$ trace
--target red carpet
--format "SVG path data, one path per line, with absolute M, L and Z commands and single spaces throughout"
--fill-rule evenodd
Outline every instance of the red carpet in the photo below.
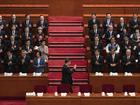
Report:
M 81 37 L 68 37 L 70 38 L 66 37 L 49 37 L 48 40 L 49 44 L 53 44 L 51 43 L 55 44 L 53 43 L 58 44 L 64 43 L 63 44 L 65 43 L 72 44 L 82 44 L 80 43 L 84 44 L 85 42 L 85 38 Z
M 0 100 L 0 105 L 27 105 L 25 101 L 23 100 Z
M 74 92 L 78 92 L 79 90 L 79 85 L 86 84 L 90 83 L 89 82 L 89 75 L 87 71 L 88 63 L 86 57 L 86 52 L 85 40 L 83 23 L 83 19 L 82 17 L 78 17 L 68 16 L 67 17 L 63 16 L 60 17 L 58 16 L 54 17 L 49 17 L 49 26 L 48 30 L 49 34 L 48 42 L 49 50 L 49 59 L 48 64 L 49 70 L 48 77 L 49 83 L 48 92 L 55 92 L 58 85 L 61 84 L 61 80 L 62 76 L 61 70 L 64 63 L 64 59 L 66 58 L 70 58 L 71 59 L 71 63 L 70 67 L 73 67 L 76 63 L 77 67 L 77 68 L 72 77 L 74 82 L 73 90 Z
M 82 33 L 83 31 L 83 27 L 79 26 L 70 26 L 60 27 L 56 26 L 58 27 L 50 26 L 48 30 L 50 34 L 51 33 Z

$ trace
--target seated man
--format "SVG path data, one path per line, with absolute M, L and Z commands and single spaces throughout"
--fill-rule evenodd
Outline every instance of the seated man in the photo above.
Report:
M 117 26 L 118 34 L 122 33 L 124 29 L 127 29 L 127 24 L 125 22 L 124 18 L 122 17 L 121 16 L 119 24 Z
M 129 22 L 129 24 L 132 34 L 135 30 L 135 29 L 139 27 L 140 25 L 140 21 L 138 19 L 138 14 L 136 13 L 134 13 L 132 18 Z
M 96 13 L 92 13 L 91 15 L 91 19 L 88 21 L 88 25 L 89 31 L 92 29 L 94 24 L 98 24 L 97 25 L 98 28 L 100 24 L 100 22 L 96 17 Z
M 7 50 L 6 57 L 5 55 L 4 60 L 5 72 L 10 73 L 14 73 L 16 69 L 16 65 L 17 61 L 16 55 L 15 57 L 12 52 L 9 50 L 8 52 Z
M 108 27 L 111 26 L 113 27 L 114 25 L 114 23 L 112 19 L 111 13 L 106 13 L 106 16 L 104 22 L 103 20 L 103 24 L 104 34 L 107 30 L 108 32 Z
M 17 18 L 15 14 L 12 14 L 11 19 L 9 22 L 9 28 L 13 27 L 14 26 L 17 28 L 15 29 L 19 29 L 19 21 L 18 23 Z
M 25 20 L 22 24 L 23 29 L 24 28 L 29 27 L 27 28 L 32 28 L 33 25 L 29 14 L 28 13 L 25 17 Z
M 110 72 L 115 72 L 113 73 L 117 72 L 118 66 L 120 60 L 118 54 L 115 53 L 115 49 L 112 48 L 110 53 L 107 55 L 107 59 L 106 59 L 108 66 Z
M 132 41 L 132 43 L 136 45 L 136 44 L 140 42 L 140 30 L 138 28 L 134 30 L 136 31 L 132 34 L 131 35 L 130 37 Z
M 25 45 L 22 46 L 22 49 L 26 51 L 27 53 L 31 58 L 32 60 L 33 58 L 34 53 L 33 46 L 31 44 L 30 40 L 27 40 L 25 44 Z
M 108 29 L 103 36 L 103 38 L 107 39 L 106 40 L 107 45 L 108 44 L 113 36 L 114 37 L 116 38 L 116 33 L 113 29 L 113 27 L 114 26 L 110 25 L 109 24 Z
M 115 38 L 113 36 L 111 39 L 111 43 L 107 44 L 106 49 L 106 53 L 110 53 L 112 49 L 114 49 L 116 54 L 120 53 L 120 47 L 118 43 L 117 45 Z
M 25 40 L 30 40 L 31 44 L 33 42 L 32 38 L 33 40 L 32 36 L 32 32 L 31 34 L 30 29 L 29 27 L 26 27 L 24 31 L 24 33 L 22 33 L 22 44 L 23 44 L 27 41 Z
M 46 70 L 45 69 L 46 64 L 44 58 L 41 57 L 41 52 L 37 52 L 36 54 L 36 58 L 34 60 L 34 64 L 33 65 L 35 69 L 35 72 L 38 73 L 42 73 Z
M 122 55 L 125 55 L 126 54 L 126 50 L 129 49 L 133 50 L 131 49 L 133 49 L 133 45 L 130 39 L 126 36 L 125 36 L 121 44 L 120 43 L 121 47 L 121 51 Z
M 37 27 L 41 27 L 42 28 L 44 33 L 47 33 L 48 25 L 48 24 L 43 15 L 41 15 L 37 24 Z
M 30 56 L 26 54 L 28 53 L 24 50 L 21 51 L 21 56 L 19 58 L 19 71 L 23 73 L 28 73 L 29 72 L 28 69 L 29 71 L 30 61 Z
M 122 64 L 124 68 L 124 70 L 125 72 L 132 73 L 134 70 L 135 59 L 133 55 L 132 54 L 130 49 L 127 49 L 126 51 L 126 55 L 123 56 L 122 60 Z
M 101 57 L 99 50 L 97 48 L 95 51 L 95 55 L 93 57 L 91 61 L 92 61 L 92 65 L 94 70 L 96 71 L 94 72 L 103 72 L 102 69 L 103 69 L 104 59 L 102 55 Z
M 98 24 L 94 24 L 93 27 L 89 32 L 90 39 L 93 40 L 95 36 L 96 37 L 100 37 L 101 39 L 102 32 L 101 34 L 101 29 L 100 31 L 97 25 Z
M 101 53 L 103 48 L 101 41 L 100 42 L 99 37 L 95 37 L 93 42 L 91 44 L 91 50 L 94 55 L 94 52 L 97 48 Z

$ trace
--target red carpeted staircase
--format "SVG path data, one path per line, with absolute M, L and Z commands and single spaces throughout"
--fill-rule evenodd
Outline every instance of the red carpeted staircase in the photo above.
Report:
M 89 82 L 89 75 L 87 70 L 88 62 L 86 58 L 86 49 L 85 38 L 83 30 L 83 19 L 82 17 L 64 16 L 56 16 L 54 17 L 49 17 L 49 26 L 48 31 L 49 35 L 48 39 L 49 53 L 49 59 L 48 63 L 49 69 L 48 77 L 49 83 L 48 92 L 52 92 L 56 91 L 57 87 L 61 82 L 61 75 L 62 77 L 61 70 L 64 63 L 64 59 L 66 58 L 70 58 L 72 63 L 70 67 L 73 68 L 73 67 L 76 63 L 77 67 L 76 72 L 73 73 L 74 88 L 74 92 L 78 90 L 78 86 L 84 84 L 88 84 Z

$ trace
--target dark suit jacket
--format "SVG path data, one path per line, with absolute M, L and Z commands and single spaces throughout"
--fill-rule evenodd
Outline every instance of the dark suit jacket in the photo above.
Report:
M 9 23 L 9 28 L 10 28 L 14 25 L 17 27 L 15 28 L 19 28 L 19 22 L 17 20 L 15 21 L 10 20 Z
M 116 71 L 120 60 L 119 57 L 119 55 L 115 54 L 114 62 L 112 56 L 113 55 L 109 54 L 107 56 L 106 62 L 107 61 L 108 66 L 111 71 L 113 70 L 114 71 L 115 70 Z M 117 65 L 113 67 L 109 64 L 115 64 Z
M 94 19 L 90 19 L 88 22 L 88 27 L 90 31 L 92 29 L 94 24 L 97 24 L 99 28 L 100 22 L 97 18 L 94 23 L 93 20 Z
M 13 54 L 12 59 L 9 59 L 7 55 L 6 55 L 4 59 L 5 71 L 6 72 L 15 72 L 16 68 L 17 59 Z M 8 65 L 8 64 L 11 60 L 12 64 Z
M 120 44 L 121 46 L 121 50 L 122 54 L 125 54 L 126 50 L 127 49 L 131 49 L 132 51 L 133 45 L 133 44 L 130 40 L 127 45 L 124 41 Z
M 20 72 L 24 73 L 28 73 L 28 71 L 30 64 L 30 56 L 26 55 L 25 59 L 22 57 L 19 58 L 19 68 Z M 22 64 L 22 60 L 24 59 L 24 62 Z
M 62 84 L 68 84 L 72 85 L 73 82 L 72 77 L 73 69 L 72 72 L 68 66 L 64 64 L 62 70 Z
M 98 60 L 97 57 L 94 55 L 92 59 L 92 63 L 94 71 L 99 72 L 101 72 L 103 67 L 104 61 L 103 55 L 102 57 L 100 54 Z M 100 64 L 96 64 L 96 60 L 97 62 Z
M 134 32 L 136 28 L 138 28 L 140 25 L 140 21 L 138 19 L 136 23 L 133 19 L 129 21 L 129 25 L 132 33 L 133 32 Z M 137 27 L 134 26 L 138 25 L 137 26 Z
M 106 32 L 108 27 L 107 24 L 107 20 L 106 18 L 103 22 L 103 26 L 104 32 Z M 112 25 L 110 24 L 114 25 L 114 22 L 111 18 L 109 25 Z
M 93 37 L 99 36 L 101 39 L 102 34 L 101 30 L 97 29 L 97 32 L 95 33 L 94 29 L 91 29 L 89 32 L 90 39 L 93 40 L 95 38 Z
M 124 23 L 123 27 L 120 23 L 117 25 L 117 29 L 119 34 L 123 32 L 123 29 L 127 29 L 127 24 Z
M 130 59 L 127 59 L 127 56 L 125 56 L 127 55 L 123 56 L 122 60 L 122 64 L 124 68 L 124 70 L 128 72 L 132 72 L 134 69 L 135 59 L 133 55 L 131 55 Z M 128 65 L 125 64 L 129 62 L 130 62 L 132 63 Z
M 102 52 L 103 48 L 103 47 L 101 42 L 97 43 L 99 44 L 97 45 L 96 46 L 94 41 L 91 45 L 91 49 L 94 54 L 94 52 L 97 48 L 102 54 L 101 50 Z
M 32 28 L 33 24 L 32 23 L 30 19 L 29 24 L 26 24 L 26 21 L 23 22 L 22 27 L 25 28 L 27 27 Z
M 42 25 L 40 20 L 39 22 L 38 20 L 37 27 L 42 26 L 40 27 L 47 28 L 48 26 L 48 22 L 46 21 L 45 20 L 43 24 Z
M 108 30 L 105 34 L 105 37 L 108 41 L 109 39 L 112 35 L 113 35 L 113 37 L 116 37 L 116 33 L 117 32 L 113 31 L 111 36 L 110 32 Z
M 4 37 L 6 33 L 5 32 L 3 29 L 0 31 L 0 36 Z

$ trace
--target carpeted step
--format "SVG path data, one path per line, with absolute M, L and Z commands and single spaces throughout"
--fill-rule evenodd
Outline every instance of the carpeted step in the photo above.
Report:
M 77 55 L 78 56 L 85 55 L 86 51 L 86 49 L 84 48 L 49 48 L 49 55 L 63 55 L 61 56 L 68 55 L 75 55 L 73 56 Z
M 65 27 L 67 26 L 63 27 L 59 27 L 51 26 L 48 28 L 48 32 L 51 33 L 83 33 L 83 27 L 79 26 L 69 26 Z
M 49 72 L 61 72 L 62 71 L 62 67 L 50 67 L 49 70 Z M 79 67 L 74 71 L 79 72 L 87 72 L 87 68 L 82 68 L 84 67 L 81 68 Z M 71 67 L 71 69 L 72 69 L 72 68 Z
M 78 17 L 74 16 L 50 16 L 49 18 L 48 16 L 48 21 L 51 22 L 70 22 L 68 23 L 75 22 L 83 22 L 83 17 L 80 17 L 76 16 Z
M 89 79 L 89 74 L 86 72 L 74 72 L 72 76 L 73 77 L 73 81 L 77 81 L 75 82 L 80 81 L 78 82 L 83 81 L 88 81 Z M 49 72 L 48 75 L 48 79 L 50 82 L 54 81 L 52 82 L 57 82 L 61 81 L 62 75 L 62 73 L 60 72 Z
M 52 37 L 52 36 L 55 37 L 79 37 L 83 36 L 83 32 L 79 32 L 81 33 L 49 33 L 48 35 Z
M 51 44 L 84 44 L 85 42 L 85 38 L 83 37 L 56 37 L 58 38 L 54 37 L 49 37 L 48 39 L 48 43 Z
M 82 26 L 84 24 L 80 22 L 51 22 L 50 21 L 49 26 Z
M 78 69 L 79 67 L 82 68 L 86 68 L 88 64 L 86 60 L 82 59 L 84 60 L 71 60 L 71 64 L 70 67 L 73 67 L 76 63 Z M 48 62 L 48 66 L 49 68 L 52 67 L 62 67 L 64 64 L 64 60 L 49 60 Z
M 53 60 L 51 59 L 55 60 L 53 59 L 59 60 L 57 59 L 62 60 L 66 59 L 64 58 L 75 59 L 86 59 L 86 56 L 84 55 L 76 56 L 78 55 L 73 56 L 75 55 L 50 55 L 49 58 L 49 60 Z
M 85 44 L 73 44 L 69 43 L 63 44 L 64 43 L 59 44 L 61 43 L 57 44 L 59 43 L 55 44 L 56 43 L 52 44 L 48 44 L 48 47 L 51 48 L 76 48 L 85 47 Z

